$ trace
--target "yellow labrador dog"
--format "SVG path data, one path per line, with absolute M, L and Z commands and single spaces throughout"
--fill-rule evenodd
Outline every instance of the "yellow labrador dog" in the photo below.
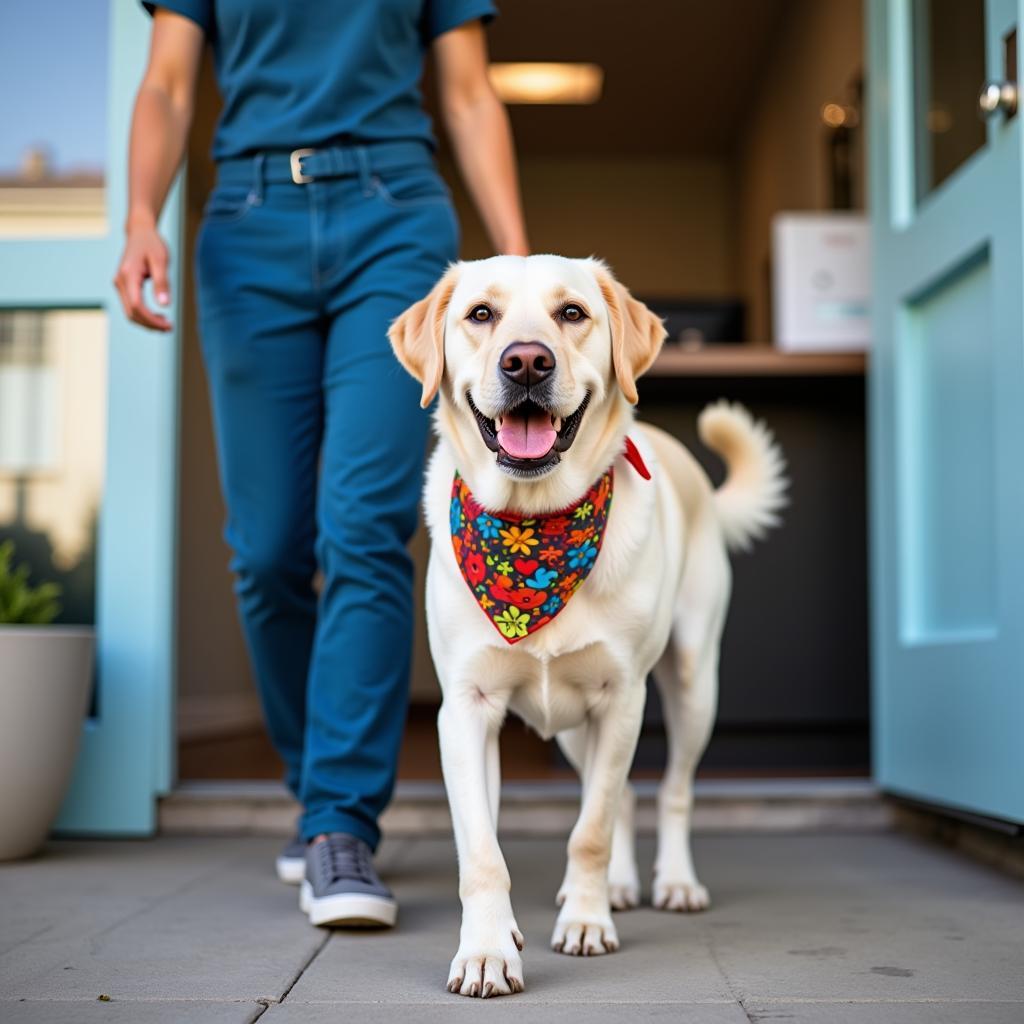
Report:
M 720 403 L 705 409 L 699 421 L 701 439 L 724 458 L 729 476 L 716 491 L 689 451 L 666 433 L 634 421 L 638 377 L 652 364 L 665 335 L 662 323 L 595 259 L 505 256 L 453 265 L 433 290 L 394 322 L 389 336 L 399 361 L 422 385 L 422 405 L 441 395 L 435 416 L 439 442 L 427 473 L 424 510 L 433 541 L 426 584 L 430 644 L 444 696 L 438 722 L 443 768 L 457 845 L 463 913 L 460 940 L 448 977 L 448 989 L 471 997 L 507 994 L 523 990 L 522 937 L 511 905 L 510 878 L 496 834 L 500 789 L 498 731 L 510 709 L 545 738 L 555 737 L 583 780 L 582 810 L 571 834 L 552 946 L 567 955 L 595 955 L 615 951 L 619 942 L 611 911 L 637 905 L 640 895 L 632 826 L 634 795 L 626 781 L 641 726 L 647 673 L 653 672 L 663 698 L 669 743 L 668 765 L 658 800 L 658 846 L 653 887 L 654 906 L 675 911 L 701 911 L 710 901 L 695 872 L 689 844 L 693 773 L 711 731 L 716 705 L 719 644 L 731 589 L 727 548 L 745 547 L 773 523 L 784 500 L 783 460 L 767 429 L 739 406 Z

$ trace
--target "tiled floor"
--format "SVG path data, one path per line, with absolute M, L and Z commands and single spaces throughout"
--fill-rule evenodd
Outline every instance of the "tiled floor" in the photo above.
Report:
M 459 931 L 453 848 L 445 839 L 402 840 L 382 848 L 381 864 L 401 901 L 400 927 L 391 933 L 333 934 L 311 928 L 296 910 L 296 892 L 275 881 L 270 866 L 278 842 L 261 838 L 166 838 L 149 842 L 58 842 L 36 861 L 0 867 L 0 1020 L 7 1024 L 216 1022 L 222 1024 L 415 1020 L 415 1024 L 474 1019 L 558 1022 L 679 1021 L 714 1024 L 785 1020 L 803 1024 L 1022 1024 L 1024 1020 L 1024 886 L 947 852 L 899 835 L 702 836 L 697 841 L 698 864 L 716 902 L 707 914 L 685 917 L 643 909 L 618 917 L 622 952 L 580 961 L 547 949 L 563 858 L 561 842 L 512 839 L 503 843 L 512 873 L 514 906 L 525 937 L 526 993 L 485 1003 L 447 994 L 443 985 Z M 649 869 L 652 851 L 648 842 L 641 847 L 642 864 Z

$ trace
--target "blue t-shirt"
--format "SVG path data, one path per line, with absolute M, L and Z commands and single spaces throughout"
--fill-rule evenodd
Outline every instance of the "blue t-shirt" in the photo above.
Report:
M 476 18 L 488 20 L 497 12 L 492 0 L 169 0 L 143 1 L 149 11 L 158 6 L 195 20 L 212 44 L 218 81 L 224 104 L 213 144 L 213 157 L 218 160 L 264 150 L 289 150 L 332 143 L 419 140 L 434 146 L 429 117 L 424 113 L 419 85 L 426 50 L 434 37 Z

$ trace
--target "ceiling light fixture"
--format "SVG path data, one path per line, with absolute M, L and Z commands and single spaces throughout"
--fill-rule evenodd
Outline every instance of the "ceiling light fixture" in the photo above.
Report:
M 594 104 L 601 96 L 604 73 L 600 66 L 590 63 L 499 63 L 490 64 L 490 79 L 498 95 L 507 104 Z

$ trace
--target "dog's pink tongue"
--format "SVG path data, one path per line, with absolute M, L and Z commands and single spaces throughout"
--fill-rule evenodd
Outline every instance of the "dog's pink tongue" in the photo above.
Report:
M 513 415 L 504 420 L 498 432 L 498 439 L 501 446 L 513 458 L 531 459 L 538 458 L 547 454 L 555 443 L 556 433 L 548 414 L 539 411 L 527 417 Z

